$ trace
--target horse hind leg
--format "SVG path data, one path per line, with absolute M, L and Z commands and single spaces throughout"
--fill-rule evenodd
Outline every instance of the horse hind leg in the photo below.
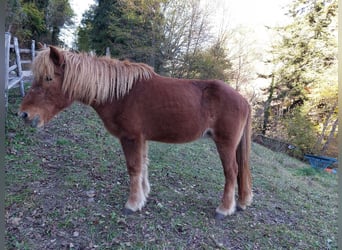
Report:
M 236 160 L 235 147 L 229 144 L 216 143 L 218 151 L 222 164 L 224 172 L 225 178 L 224 192 L 223 193 L 221 204 L 217 207 L 215 217 L 217 219 L 222 219 L 228 215 L 232 215 L 236 211 L 235 192 L 235 188 L 237 181 L 238 166 Z
M 137 211 L 142 209 L 146 202 L 146 198 L 145 193 L 143 187 L 144 174 L 143 159 L 143 148 L 144 142 L 138 139 L 121 139 L 120 141 L 125 155 L 127 168 L 128 170 L 130 181 L 130 191 L 128 200 L 125 205 L 124 213 L 129 214 Z
M 245 210 L 247 206 L 251 205 L 253 197 L 252 188 L 252 178 L 249 163 L 250 159 L 251 137 L 250 115 L 245 126 L 244 131 L 237 149 L 236 153 L 236 157 L 238 165 L 238 175 L 237 179 L 238 185 L 238 203 L 237 208 L 240 210 Z
M 147 198 L 150 192 L 150 184 L 148 178 L 148 167 L 149 163 L 148 154 L 148 145 L 146 141 L 143 148 L 143 173 L 142 186 L 145 197 L 146 198 Z
M 243 136 L 242 140 L 239 145 L 236 156 L 238 165 L 238 174 L 237 178 L 238 188 L 238 196 L 237 209 L 241 211 L 246 209 L 247 207 L 248 206 L 252 204 L 253 197 L 252 188 L 252 179 L 250 170 L 249 165 L 249 148 L 245 148 L 249 145 L 244 145 L 244 138 Z
M 246 208 L 252 204 L 253 196 L 251 184 L 251 176 L 249 170 L 242 169 L 240 165 L 239 166 L 239 172 L 237 180 L 238 184 L 238 196 L 237 209 L 241 211 L 245 210 Z

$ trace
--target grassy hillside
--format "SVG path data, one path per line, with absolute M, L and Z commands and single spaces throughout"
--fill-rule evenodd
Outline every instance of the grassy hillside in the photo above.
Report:
M 124 216 L 121 211 L 126 201 L 128 193 L 128 179 L 123 154 L 117 140 L 108 134 L 103 127 L 102 123 L 91 108 L 76 103 L 69 109 L 63 112 L 43 129 L 35 130 L 24 126 L 22 121 L 14 115 L 18 107 L 19 92 L 15 89 L 11 91 L 6 130 L 7 135 L 6 178 L 6 242 L 8 249 L 337 249 L 337 176 L 322 172 L 316 172 L 308 165 L 282 154 L 275 153 L 257 144 L 252 145 L 251 161 L 253 178 L 254 202 L 246 211 L 237 213 L 221 221 L 214 221 L 214 211 L 219 202 L 223 188 L 223 179 L 222 169 L 214 144 L 209 140 L 202 140 L 189 144 L 176 145 L 155 143 L 150 143 L 150 179 L 152 191 L 146 207 L 140 212 L 130 216 Z

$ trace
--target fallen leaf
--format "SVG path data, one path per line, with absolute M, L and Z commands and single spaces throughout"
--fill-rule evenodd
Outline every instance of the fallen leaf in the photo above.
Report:
M 18 226 L 21 220 L 21 218 L 17 217 L 15 217 L 11 219 L 11 223 L 15 226 Z
M 95 191 L 94 190 L 90 190 L 86 192 L 86 195 L 90 198 L 96 197 L 95 196 Z

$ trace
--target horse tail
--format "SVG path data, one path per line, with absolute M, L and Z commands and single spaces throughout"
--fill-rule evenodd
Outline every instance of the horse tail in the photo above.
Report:
M 239 199 L 238 200 L 238 208 L 245 210 L 246 206 L 251 204 L 252 200 L 252 180 L 250 168 L 249 163 L 250 159 L 251 141 L 251 108 L 248 104 L 248 114 L 241 139 L 237 149 L 236 156 L 238 167 L 238 174 L 237 178 Z

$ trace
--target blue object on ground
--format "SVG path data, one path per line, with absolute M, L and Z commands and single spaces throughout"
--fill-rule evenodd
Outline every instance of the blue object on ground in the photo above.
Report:
M 338 159 L 334 158 L 325 156 L 318 156 L 307 154 L 305 154 L 304 157 L 306 159 L 309 161 L 311 166 L 315 168 L 323 169 L 323 170 L 330 166 L 332 164 L 338 161 L 336 160 Z

